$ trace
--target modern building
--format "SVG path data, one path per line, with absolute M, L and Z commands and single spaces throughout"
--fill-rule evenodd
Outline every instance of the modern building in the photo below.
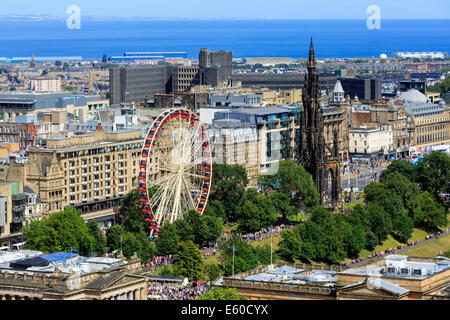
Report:
M 206 48 L 202 48 L 199 52 L 199 85 L 208 85 L 215 86 L 222 82 L 227 82 L 232 74 L 232 51 L 210 51 Z
M 60 92 L 61 90 L 61 81 L 59 77 L 54 78 L 44 77 L 36 77 L 38 78 L 34 78 L 29 81 L 30 85 L 30 90 L 33 92 Z
M 100 105 L 106 109 L 108 102 L 98 95 L 92 96 L 73 94 L 68 92 L 52 93 L 9 92 L 7 93 L 0 93 L 0 120 L 7 122 L 15 122 L 16 117 L 23 115 L 34 114 L 44 111 L 65 111 L 72 114 L 82 121 L 87 121 L 91 115 L 89 113 L 89 106 Z
M 165 65 L 151 66 L 135 65 L 126 67 L 124 66 L 110 69 L 110 104 L 130 103 L 132 102 L 139 103 L 151 98 L 156 94 L 166 94 L 189 91 L 194 85 L 205 85 L 216 86 L 219 82 L 227 81 L 231 74 L 232 58 L 232 53 L 229 51 L 209 51 L 206 49 L 200 49 L 199 56 L 199 66 L 187 66 Z
M 300 109 L 298 106 L 278 106 L 276 107 L 264 107 L 242 108 L 217 110 L 213 117 L 215 123 L 218 120 L 240 120 L 242 125 L 251 126 L 256 126 L 259 141 L 258 150 L 259 159 L 258 161 L 260 174 L 270 174 L 277 170 L 279 160 L 288 159 L 293 159 L 293 155 L 295 148 L 295 138 L 296 134 L 300 128 L 300 121 L 299 117 Z
M 411 89 L 415 89 L 419 91 L 424 94 L 425 94 L 426 90 L 426 81 L 422 81 L 415 79 L 411 80 L 407 80 L 399 81 L 398 86 L 399 91 L 402 93 L 402 92 L 406 92 Z
M 366 79 L 346 77 L 341 77 L 337 79 L 339 79 L 346 96 L 349 95 L 351 99 L 357 99 L 364 102 L 372 101 L 376 101 L 382 98 L 381 93 L 381 79 Z
M 263 73 L 233 73 L 231 77 L 233 85 L 236 82 L 240 82 L 243 87 L 265 87 L 271 90 L 280 90 L 303 89 L 304 85 L 305 74 L 300 72 L 273 73 L 269 72 Z M 321 91 L 332 92 L 337 78 L 337 77 L 326 74 L 322 75 L 319 75 L 319 88 Z
M 175 66 L 169 66 L 165 65 L 157 66 L 150 66 L 134 65 L 134 66 L 110 68 L 110 105 L 123 103 L 142 102 L 148 97 L 158 93 L 168 93 L 172 92 L 172 80 Z

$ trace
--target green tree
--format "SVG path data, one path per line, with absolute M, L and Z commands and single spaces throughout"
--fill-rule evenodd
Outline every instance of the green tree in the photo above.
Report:
M 174 257 L 173 263 L 174 267 L 174 271 L 178 274 L 188 278 L 189 280 L 193 281 L 197 281 L 200 277 L 203 270 L 203 263 L 201 255 L 195 244 L 191 241 L 182 241 L 178 244 L 177 251 Z
M 392 172 L 384 176 L 382 183 L 390 190 L 394 192 L 402 199 L 404 208 L 408 211 L 408 215 L 413 219 L 419 209 L 419 193 L 417 185 L 409 180 L 407 177 L 400 173 L 396 172 Z
M 107 229 L 106 238 L 107 236 L 107 242 L 106 244 L 109 249 L 109 253 L 115 250 L 119 250 L 121 249 L 121 245 L 123 242 L 123 235 L 125 232 L 123 229 L 123 227 L 119 225 L 115 225 Z
M 227 221 L 227 215 L 225 211 L 225 208 L 221 201 L 217 200 L 211 200 L 213 201 L 208 201 L 208 203 L 203 214 L 203 215 L 207 216 L 211 216 L 220 217 L 224 223 Z
M 269 193 L 268 192 L 268 197 L 271 203 L 274 207 L 278 214 L 279 213 L 282 217 L 283 221 L 285 221 L 287 217 L 290 217 L 296 214 L 297 212 L 296 208 L 292 205 L 291 197 L 288 194 L 280 192 L 274 191 Z
M 417 163 L 415 168 L 416 176 L 416 182 L 420 183 L 423 191 L 427 191 L 437 196 L 439 192 L 450 193 L 450 157 L 446 153 L 438 152 L 433 152 L 430 154 L 425 156 Z
M 192 225 L 188 223 L 186 219 L 179 219 L 173 222 L 173 224 L 176 229 L 176 232 L 181 242 L 182 241 L 187 241 L 189 240 L 194 241 L 195 239 L 194 233 Z
M 53 214 L 48 218 L 44 218 L 41 220 L 32 221 L 29 225 L 22 228 L 22 231 L 26 240 L 25 248 L 40 251 L 47 253 L 57 252 L 61 251 L 70 252 L 72 248 L 82 255 L 88 255 L 93 252 L 94 242 L 94 238 L 90 233 L 87 225 L 81 216 L 81 212 L 70 207 Z
M 204 263 L 204 273 L 208 276 L 209 280 L 209 281 L 213 281 L 220 277 L 222 273 L 217 263 Z
M 279 165 L 277 173 L 273 175 L 261 175 L 259 179 L 261 187 L 264 192 L 273 190 L 281 192 L 290 196 L 292 200 L 293 205 L 298 208 L 307 207 L 309 208 L 319 204 L 320 198 L 310 174 L 301 166 L 290 160 L 279 161 Z
M 144 215 L 142 211 L 142 206 L 139 200 L 140 196 L 140 192 L 137 188 L 124 197 L 121 204 L 119 212 L 119 216 L 121 220 L 121 224 L 125 231 L 136 233 L 142 232 L 146 230 L 145 226 Z
M 261 194 L 257 191 L 252 188 L 247 190 L 244 197 L 244 204 L 237 209 L 237 215 L 239 223 L 239 230 L 243 232 L 255 232 L 267 226 L 274 224 L 276 221 L 277 216 L 275 208 L 270 200 L 265 196 Z
M 200 220 L 201 220 L 201 223 L 205 225 L 206 232 L 203 238 L 205 242 L 215 242 L 215 240 L 221 236 L 223 228 L 223 223 L 221 218 L 219 217 L 206 216 L 202 216 Z
M 87 225 L 89 230 L 89 232 L 93 238 L 94 239 L 93 250 L 95 252 L 99 255 L 103 255 L 106 251 L 106 238 L 101 231 L 99 226 L 96 220 L 95 221 L 94 219 L 89 221 Z
M 430 193 L 426 191 L 420 194 L 420 209 L 415 221 L 417 225 L 421 226 L 428 230 L 436 231 L 439 227 L 443 227 L 447 226 L 447 216 L 445 208 L 441 204 L 436 201 L 435 197 L 430 194 Z
M 248 243 L 243 240 L 236 232 L 233 232 L 230 237 L 226 240 L 219 242 L 219 261 L 224 267 L 225 276 L 230 276 L 232 273 L 233 245 L 235 249 L 234 255 L 235 259 L 235 264 L 234 269 L 235 273 L 242 272 L 254 269 L 258 263 L 258 258 L 255 253 L 252 246 Z
M 301 244 L 299 239 L 296 233 L 292 230 L 287 229 L 281 233 L 281 240 L 279 246 L 281 249 L 280 256 L 285 260 L 289 262 L 294 262 L 295 259 L 300 257 L 301 253 Z
M 381 182 L 383 182 L 386 176 L 391 173 L 396 172 L 397 172 L 403 175 L 409 179 L 410 181 L 414 181 L 414 166 L 410 165 L 408 161 L 398 160 L 393 160 L 389 166 L 381 173 L 379 180 Z
M 214 173 L 212 176 L 211 183 L 210 200 L 212 201 L 217 200 L 221 202 L 225 210 L 227 216 L 227 220 L 224 223 L 228 221 L 236 221 L 236 210 L 240 205 L 245 193 L 245 188 L 248 183 L 248 178 L 245 170 L 242 166 L 234 165 L 233 166 L 225 164 L 214 164 Z
M 176 227 L 173 224 L 167 223 L 160 228 L 159 236 L 156 238 L 155 243 L 157 250 L 158 255 L 165 255 L 174 254 L 177 250 L 177 245 L 179 241 L 179 236 L 178 236 Z
M 236 288 L 231 288 L 213 287 L 212 289 L 197 297 L 196 300 L 248 300 L 247 298 L 237 293 Z

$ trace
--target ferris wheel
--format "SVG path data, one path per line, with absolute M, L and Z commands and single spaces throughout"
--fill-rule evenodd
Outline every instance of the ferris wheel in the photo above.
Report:
M 178 219 L 182 218 L 186 211 L 190 209 L 197 210 L 201 215 L 204 211 L 209 197 L 212 168 L 212 158 L 209 140 L 203 126 L 197 117 L 187 109 L 174 108 L 163 112 L 155 119 L 149 129 L 141 152 L 139 182 L 140 200 L 150 234 L 151 241 L 158 235 L 160 226 L 167 222 L 171 223 Z

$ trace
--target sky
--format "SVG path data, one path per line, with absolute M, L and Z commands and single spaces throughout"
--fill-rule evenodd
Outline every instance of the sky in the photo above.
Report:
M 0 16 L 9 15 L 46 15 L 63 17 L 68 16 L 66 12 L 68 7 L 72 5 L 78 5 L 83 16 L 119 17 L 124 18 L 131 17 L 200 19 L 324 19 L 366 19 L 371 14 L 366 12 L 367 8 L 373 4 L 380 8 L 381 19 L 450 19 L 450 0 L 1 0 Z

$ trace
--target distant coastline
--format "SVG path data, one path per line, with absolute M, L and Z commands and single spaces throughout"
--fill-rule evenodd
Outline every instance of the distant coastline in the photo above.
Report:
M 189 19 L 131 17 L 127 18 L 90 16 L 82 16 L 81 30 L 69 30 L 66 26 L 66 17 L 18 15 L 2 15 L 0 19 L 0 57 L 27 57 L 33 54 L 37 57 L 81 56 L 84 60 L 101 59 L 102 55 L 115 56 L 121 55 L 126 51 L 186 51 L 189 58 L 197 58 L 199 48 L 206 48 L 213 50 L 231 50 L 235 58 L 252 57 L 281 57 L 306 58 L 309 38 L 313 37 L 317 48 L 316 57 L 320 59 L 327 58 L 362 58 L 379 57 L 381 53 L 389 56 L 398 51 L 429 51 L 450 52 L 450 37 L 444 36 L 450 33 L 450 19 L 444 19 L 383 19 L 380 30 L 368 30 L 365 20 L 350 19 L 322 20 L 314 19 L 308 20 L 242 19 Z

